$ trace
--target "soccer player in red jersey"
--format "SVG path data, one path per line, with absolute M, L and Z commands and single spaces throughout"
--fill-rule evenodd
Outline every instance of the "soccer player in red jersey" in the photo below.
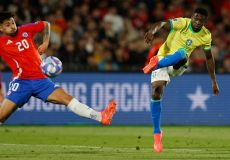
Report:
M 8 64 L 11 69 L 13 73 L 13 78 L 9 85 L 9 89 L 5 98 L 0 108 L 0 123 L 4 123 L 9 116 L 19 107 L 21 107 L 28 102 L 31 96 L 33 96 L 47 102 L 55 103 L 64 105 L 77 115 L 95 120 L 99 122 L 104 125 L 109 125 L 116 111 L 116 103 L 113 99 L 106 108 L 102 112 L 98 112 L 94 110 L 86 105 L 81 103 L 77 99 L 65 92 L 62 88 L 57 86 L 48 78 L 43 74 L 40 68 L 41 61 L 40 54 L 44 53 L 48 47 L 50 35 L 50 24 L 45 21 L 41 21 L 34 23 L 24 25 L 17 27 L 14 19 L 14 15 L 9 12 L 0 12 L 0 31 L 2 34 L 0 37 L 0 55 L 4 61 Z M 43 42 L 37 49 L 34 43 L 33 38 L 36 33 L 43 31 L 44 29 Z

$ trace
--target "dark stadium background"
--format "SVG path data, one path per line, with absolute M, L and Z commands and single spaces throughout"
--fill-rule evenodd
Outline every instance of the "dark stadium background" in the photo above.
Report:
M 219 1 L 213 0 L 0 0 L 0 11 L 7 10 L 15 13 L 18 25 L 39 20 L 48 20 L 51 24 L 51 42 L 47 54 L 58 56 L 62 61 L 64 65 L 64 71 L 67 72 L 71 71 L 76 72 L 98 71 L 121 72 L 140 72 L 146 60 L 150 46 L 146 45 L 143 38 L 146 31 L 151 24 L 158 21 L 178 17 L 190 17 L 193 11 L 197 7 L 203 7 L 207 9 L 209 13 L 209 17 L 207 23 L 207 27 L 212 33 L 213 38 L 212 52 L 215 58 L 217 73 L 230 73 L 230 0 L 224 0 Z M 188 73 L 206 73 L 206 66 L 203 54 L 201 50 L 197 49 L 190 59 L 191 64 Z M 155 40 L 151 48 L 164 40 L 165 36 L 164 30 Z M 0 65 L 3 71 L 8 70 L 5 65 Z

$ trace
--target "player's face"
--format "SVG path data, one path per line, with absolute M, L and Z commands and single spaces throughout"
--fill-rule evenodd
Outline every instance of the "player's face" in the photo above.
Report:
M 202 28 L 206 21 L 206 17 L 198 13 L 194 13 L 191 19 L 192 19 L 191 24 L 192 22 L 192 27 L 194 31 L 198 31 Z
M 14 20 L 14 18 L 10 18 L 6 20 L 5 19 L 1 25 L 0 23 L 0 30 L 3 34 L 11 36 L 14 36 L 17 32 L 17 28 L 16 24 Z

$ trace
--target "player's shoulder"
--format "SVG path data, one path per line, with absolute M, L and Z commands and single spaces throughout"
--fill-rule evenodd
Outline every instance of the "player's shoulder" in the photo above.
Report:
M 35 24 L 33 23 L 25 23 L 27 24 L 23 24 L 18 27 L 18 28 L 22 29 L 27 28 Z
M 208 30 L 205 26 L 202 27 L 202 31 L 203 29 L 202 34 L 199 35 L 201 36 L 203 40 L 208 42 L 212 40 L 212 36 L 210 30 L 209 32 L 209 28 Z
M 211 36 L 211 33 L 209 29 L 204 26 L 202 28 L 204 33 L 207 35 Z
M 191 23 L 191 18 L 182 18 L 184 22 L 189 23 Z
M 190 20 L 190 18 L 178 17 L 176 18 L 170 19 L 171 21 L 176 22 L 186 22 Z
M 41 22 L 43 25 L 43 21 L 35 21 L 37 22 L 33 22 L 20 25 L 19 28 L 23 29 L 28 28 L 30 28 L 40 24 Z
M 170 23 L 172 23 L 173 25 L 182 26 L 180 27 L 186 26 L 190 23 L 190 19 L 189 18 L 179 17 L 178 18 L 170 19 Z

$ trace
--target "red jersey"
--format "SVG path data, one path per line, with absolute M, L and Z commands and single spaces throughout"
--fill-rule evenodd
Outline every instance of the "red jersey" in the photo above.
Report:
M 6 36 L 4 35 L 0 36 L 0 55 L 3 59 L 8 65 L 11 69 L 13 73 L 13 78 L 26 79 L 32 80 L 44 78 L 46 77 L 42 72 L 40 68 L 41 60 L 41 58 L 33 39 L 36 33 L 41 32 L 44 28 L 45 26 L 43 21 L 38 22 L 25 25 L 18 27 L 17 35 L 15 36 Z

